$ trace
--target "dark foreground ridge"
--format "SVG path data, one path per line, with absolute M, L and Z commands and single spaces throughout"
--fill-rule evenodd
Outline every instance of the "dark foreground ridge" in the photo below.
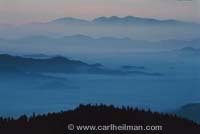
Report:
M 200 126 L 195 123 L 194 122 L 179 118 L 173 115 L 154 113 L 150 111 L 139 110 L 128 107 L 116 108 L 112 106 L 98 105 L 100 106 L 84 105 L 80 105 L 77 109 L 69 111 L 57 113 L 50 113 L 46 115 L 37 115 L 39 116 L 34 115 L 29 118 L 26 116 L 22 116 L 18 119 L 15 120 L 10 118 L 4 119 L 0 117 L 0 134 L 84 134 L 82 133 L 95 134 L 99 133 L 106 134 L 130 134 L 134 133 L 141 134 L 157 134 L 155 133 L 162 134 L 200 134 Z M 111 124 L 120 125 L 124 124 L 131 125 L 140 125 L 144 126 L 151 125 L 158 125 L 162 126 L 162 131 L 147 131 L 143 130 L 137 131 L 75 131 L 77 125 L 90 125 L 94 126 L 103 125 L 109 125 Z M 70 128 L 71 130 L 73 128 L 70 124 L 74 124 L 74 131 L 67 130 Z

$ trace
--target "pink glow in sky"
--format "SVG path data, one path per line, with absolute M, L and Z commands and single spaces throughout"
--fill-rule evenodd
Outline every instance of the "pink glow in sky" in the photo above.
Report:
M 81 18 L 90 19 L 101 16 L 125 16 L 130 15 L 135 16 L 148 17 L 162 19 L 174 19 L 190 21 L 200 22 L 200 0 L 0 0 L 0 23 L 7 23 L 16 24 L 34 22 L 38 22 L 48 21 L 56 18 L 63 17 L 76 17 Z

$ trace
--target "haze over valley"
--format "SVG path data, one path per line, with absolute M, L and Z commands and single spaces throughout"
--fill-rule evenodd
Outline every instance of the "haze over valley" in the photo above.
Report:
M 65 109 L 71 109 L 81 104 L 93 104 L 97 103 L 112 104 L 118 106 L 127 105 L 146 109 L 150 108 L 154 111 L 165 112 L 171 112 L 175 111 L 185 104 L 199 102 L 200 72 L 200 23 L 170 19 L 156 19 L 130 16 L 122 17 L 113 16 L 111 17 L 99 17 L 92 20 L 79 19 L 70 17 L 56 19 L 45 22 L 38 22 L 16 25 L 0 25 L 0 106 L 4 108 L 0 110 L 0 116 L 12 116 L 16 117 L 22 114 L 43 113 L 59 111 Z

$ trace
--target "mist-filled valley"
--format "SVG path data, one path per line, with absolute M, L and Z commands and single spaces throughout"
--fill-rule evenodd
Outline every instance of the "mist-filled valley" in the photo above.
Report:
M 150 108 L 154 111 L 167 112 L 172 112 L 178 109 L 183 105 L 200 101 L 199 93 L 200 82 L 200 35 L 199 31 L 200 25 L 191 23 L 172 20 L 160 20 L 128 17 L 124 18 L 113 17 L 109 18 L 98 18 L 92 21 L 87 21 L 70 18 L 64 18 L 45 23 L 30 24 L 18 26 L 8 26 L 9 31 L 4 27 L 0 27 L 0 37 L 0 54 L 0 106 L 4 108 L 0 110 L 0 116 L 12 116 L 16 117 L 22 114 L 42 113 L 53 112 L 67 109 L 71 109 L 81 104 L 94 104 L 98 103 L 111 104 L 118 106 L 127 105 L 146 109 Z
M 32 114 L 32 112 L 41 113 L 52 111 L 58 111 L 75 107 L 80 104 L 97 103 L 114 104 L 119 106 L 124 105 L 129 105 L 142 108 L 151 108 L 152 110 L 166 112 L 175 110 L 183 105 L 199 101 L 199 79 L 200 72 L 199 70 L 200 64 L 198 59 L 200 55 L 195 52 L 186 52 L 175 51 L 171 52 L 154 52 L 121 54 L 110 57 L 105 55 L 100 58 L 87 56 L 86 60 L 89 64 L 79 61 L 70 60 L 60 57 L 50 57 L 30 58 L 31 55 L 23 57 L 18 57 L 6 55 L 0 55 L 1 63 L 1 82 L 0 86 L 1 92 L 1 105 L 3 108 L 0 113 L 5 116 L 18 116 L 23 113 Z M 79 59 L 84 60 L 86 56 Z

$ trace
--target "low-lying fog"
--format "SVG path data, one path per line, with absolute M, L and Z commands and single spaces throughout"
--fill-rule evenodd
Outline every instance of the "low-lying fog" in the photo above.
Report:
M 39 113 L 43 113 L 57 111 L 74 108 L 80 104 L 97 103 L 114 104 L 118 106 L 127 105 L 143 108 L 150 108 L 155 111 L 172 111 L 187 103 L 196 102 L 200 101 L 199 93 L 200 82 L 200 61 L 198 60 L 200 56 L 198 53 L 184 52 L 176 52 L 172 52 L 128 53 L 127 54 L 121 53 L 110 55 L 101 55 L 97 56 L 93 55 L 84 55 L 83 57 L 77 56 L 76 58 L 89 63 L 100 63 L 109 68 L 128 70 L 136 70 L 148 72 L 156 72 L 164 75 L 158 76 L 151 76 L 136 74 L 125 75 L 87 74 L 66 74 L 46 73 L 42 73 L 42 75 L 33 75 L 4 74 L 0 75 L 0 105 L 2 108 L 0 111 L 0 116 L 18 116 L 25 113 L 30 115 L 34 112 Z

